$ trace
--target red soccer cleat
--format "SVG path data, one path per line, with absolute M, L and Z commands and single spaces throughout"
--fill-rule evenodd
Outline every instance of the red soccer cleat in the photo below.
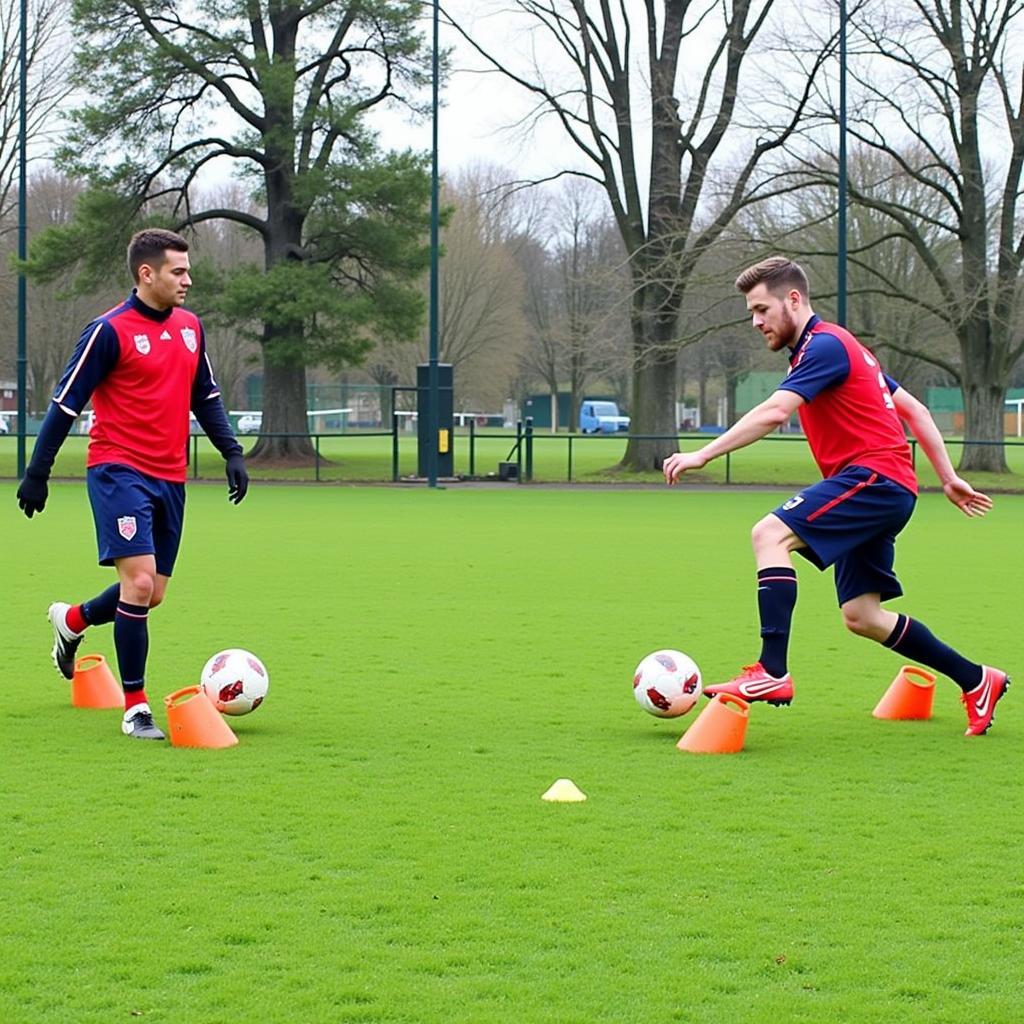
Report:
M 703 687 L 705 695 L 712 697 L 723 692 L 741 698 L 749 703 L 761 701 L 775 706 L 790 705 L 794 695 L 793 679 L 789 673 L 780 678 L 775 678 L 767 673 L 759 661 L 753 665 L 744 666 L 739 676 L 725 683 Z
M 973 736 L 985 734 L 993 722 L 995 707 L 1004 694 L 1010 682 L 1005 672 L 983 665 L 983 675 L 981 683 L 974 689 L 961 695 L 961 700 L 965 706 L 968 718 L 968 727 L 964 735 Z

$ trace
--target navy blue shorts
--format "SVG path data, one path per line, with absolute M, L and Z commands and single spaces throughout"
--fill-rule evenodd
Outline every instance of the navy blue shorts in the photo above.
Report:
M 95 523 L 100 565 L 112 565 L 117 558 L 149 554 L 155 555 L 157 573 L 171 576 L 179 548 L 183 525 L 185 498 L 185 484 L 154 478 L 126 465 L 109 463 L 90 467 L 87 471 L 87 487 Z
M 805 489 L 773 511 L 807 546 L 798 552 L 822 570 L 834 564 L 836 590 L 840 605 L 864 594 L 879 593 L 882 600 L 900 597 L 902 589 L 894 573 L 895 539 L 912 515 L 917 499 L 908 489 L 867 468 L 854 466 Z

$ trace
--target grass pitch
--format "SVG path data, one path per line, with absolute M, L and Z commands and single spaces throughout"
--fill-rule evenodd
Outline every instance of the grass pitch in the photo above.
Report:
M 83 485 L 56 485 L 44 516 L 26 522 L 9 483 L 0 487 L 0 582 L 7 654 L 0 712 L 2 815 L 0 1021 L 39 1022 L 438 1022 L 1019 1022 L 1024 991 L 1024 903 L 1021 693 L 1011 688 L 989 737 L 967 741 L 954 685 L 941 680 L 932 722 L 876 722 L 869 713 L 900 665 L 891 653 L 843 632 L 829 579 L 802 565 L 791 662 L 798 698 L 789 710 L 754 706 L 743 754 L 718 757 L 683 755 L 673 745 L 688 721 L 647 717 L 631 699 L 631 670 L 643 654 L 662 646 L 681 646 L 716 681 L 758 654 L 749 526 L 784 494 L 725 492 L 254 487 L 241 507 L 229 507 L 222 486 L 190 489 L 185 544 L 166 603 L 151 616 L 150 697 L 193 683 L 210 652 L 235 644 L 256 650 L 272 672 L 269 699 L 254 715 L 233 721 L 241 743 L 228 751 L 189 751 L 121 738 L 117 712 L 75 710 L 49 661 L 48 602 L 93 596 L 112 576 L 94 565 L 92 529 Z M 939 496 L 925 496 L 900 543 L 898 569 L 910 597 L 897 603 L 969 655 L 1024 677 L 1020 600 L 1024 498 L 1002 497 L 986 521 L 965 521 Z M 571 777 L 590 798 L 582 805 L 547 805 L 538 797 L 558 777 Z M 82 649 L 114 656 L 109 627 L 90 633 Z

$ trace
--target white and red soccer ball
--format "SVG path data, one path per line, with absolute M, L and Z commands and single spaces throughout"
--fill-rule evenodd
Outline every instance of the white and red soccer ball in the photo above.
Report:
M 699 668 L 691 658 L 679 651 L 667 649 L 651 653 L 640 662 L 634 674 L 633 689 L 635 699 L 644 710 L 657 717 L 669 718 L 684 715 L 694 707 L 702 693 L 702 680 Z
M 236 716 L 248 714 L 256 709 L 266 697 L 269 686 L 269 675 L 263 663 L 253 653 L 240 649 L 226 649 L 212 656 L 202 670 L 201 685 L 206 695 L 222 713 Z

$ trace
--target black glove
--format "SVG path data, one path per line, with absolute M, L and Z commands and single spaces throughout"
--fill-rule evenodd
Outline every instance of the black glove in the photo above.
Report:
M 249 478 L 245 466 L 243 454 L 231 454 L 226 461 L 226 474 L 228 482 L 228 496 L 230 501 L 237 505 L 241 502 L 247 493 Z
M 42 513 L 48 497 L 48 474 L 41 473 L 29 467 L 26 471 L 17 492 L 17 497 L 20 508 L 29 519 L 35 513 Z

